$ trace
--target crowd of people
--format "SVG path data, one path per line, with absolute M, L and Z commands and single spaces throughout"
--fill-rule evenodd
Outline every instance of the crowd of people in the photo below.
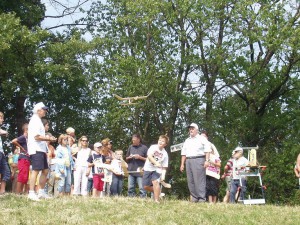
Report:
M 132 143 L 126 153 L 126 162 L 123 158 L 123 151 L 119 149 L 112 151 L 112 142 L 108 137 L 94 144 L 90 144 L 87 136 L 81 136 L 77 143 L 74 129 L 70 127 L 66 129 L 66 133 L 56 138 L 49 132 L 49 123 L 45 118 L 48 108 L 41 101 L 35 105 L 33 109 L 33 114 L 28 124 L 23 125 L 23 135 L 12 140 L 12 143 L 15 147 L 14 154 L 10 156 L 7 162 L 4 152 L 1 137 L 0 140 L 0 172 L 1 188 L 0 195 L 5 193 L 6 182 L 13 179 L 12 192 L 19 194 L 26 194 L 30 200 L 37 201 L 63 195 L 103 197 L 106 196 L 118 196 L 122 194 L 123 190 L 124 177 L 128 175 L 128 197 L 136 197 L 136 184 L 139 188 L 139 197 L 147 197 L 147 191 L 151 192 L 154 201 L 159 202 L 162 186 L 169 188 L 171 186 L 164 181 L 167 167 L 168 167 L 168 155 L 165 149 L 169 141 L 168 137 L 164 135 L 160 136 L 157 144 L 151 146 L 148 151 L 147 147 L 141 143 L 141 136 L 137 134 L 132 135 Z M 4 120 L 4 114 L 0 111 L 0 126 Z M 9 134 L 1 129 L 1 136 Z M 56 142 L 58 144 L 56 148 L 52 144 Z
M 168 153 L 165 149 L 169 142 L 169 138 L 164 135 L 159 136 L 157 144 L 151 145 L 149 149 L 143 144 L 139 134 L 132 135 L 132 143 L 127 150 L 124 161 L 122 149 L 112 150 L 112 142 L 108 137 L 91 145 L 87 136 L 81 136 L 77 143 L 74 129 L 70 127 L 66 129 L 66 133 L 56 138 L 49 132 L 49 123 L 45 118 L 48 108 L 41 102 L 35 105 L 30 122 L 23 125 L 23 135 L 12 140 L 12 143 L 15 147 L 14 154 L 10 156 L 7 162 L 4 152 L 1 136 L 9 134 L 0 128 L 0 195 L 4 193 L 7 182 L 12 178 L 12 192 L 19 194 L 27 194 L 29 199 L 35 201 L 63 195 L 103 197 L 108 196 L 118 196 L 123 194 L 124 177 L 128 177 L 128 197 L 137 197 L 145 198 L 149 191 L 155 202 L 159 202 L 163 195 L 162 188 L 172 188 L 165 180 L 169 161 Z M 249 162 L 243 155 L 243 150 L 240 146 L 233 150 L 232 156 L 227 162 L 224 168 L 224 172 L 221 176 L 221 164 L 220 155 L 215 145 L 208 140 L 208 135 L 206 131 L 199 132 L 198 124 L 192 123 L 189 127 L 189 136 L 185 141 L 181 150 L 181 157 L 180 172 L 186 171 L 188 187 L 190 194 L 190 202 L 207 202 L 214 203 L 218 201 L 220 179 L 224 179 L 226 183 L 226 194 L 222 202 L 235 203 L 239 197 L 243 200 L 246 190 L 246 179 L 239 173 L 244 172 Z M 295 169 L 295 173 L 299 178 L 300 164 L 300 155 Z M 0 126 L 4 120 L 4 114 L 0 111 Z M 54 142 L 58 143 L 57 147 L 52 146 Z M 138 193 L 135 192 L 138 186 Z

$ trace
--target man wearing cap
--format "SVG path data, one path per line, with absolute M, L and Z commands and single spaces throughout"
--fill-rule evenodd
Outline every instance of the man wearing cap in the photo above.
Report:
M 206 202 L 206 167 L 209 166 L 209 160 L 211 148 L 211 144 L 204 135 L 199 135 L 198 124 L 192 123 L 189 127 L 189 133 L 190 137 L 186 139 L 183 145 L 181 152 L 181 162 L 180 171 L 183 172 L 185 163 L 186 165 L 186 170 L 187 176 L 188 186 L 190 193 L 192 202 Z
M 56 138 L 52 136 L 47 138 L 45 134 L 45 129 L 43 124 L 41 120 L 46 115 L 48 108 L 41 101 L 34 106 L 33 115 L 30 120 L 28 127 L 28 152 L 30 156 L 32 167 L 30 182 L 30 188 L 28 198 L 32 200 L 37 201 L 41 198 L 48 198 L 47 192 L 45 193 L 44 189 L 46 182 L 48 172 L 47 153 L 46 155 L 47 149 L 47 145 L 46 141 L 50 141 L 52 142 L 56 141 Z M 36 182 L 37 176 L 40 171 L 42 171 L 40 176 L 39 183 L 40 187 L 38 195 L 34 192 L 34 187 Z
M 240 147 L 236 147 L 233 153 L 233 157 L 232 176 L 230 192 L 230 203 L 235 203 L 235 196 L 239 187 L 241 188 L 240 198 L 243 199 L 246 191 L 246 181 L 245 177 L 239 175 L 239 173 L 245 171 L 245 167 L 249 164 L 248 158 L 247 160 L 243 155 L 243 149 Z

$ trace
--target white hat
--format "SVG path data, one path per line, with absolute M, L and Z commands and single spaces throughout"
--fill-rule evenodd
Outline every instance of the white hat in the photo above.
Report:
M 243 152 L 243 148 L 238 146 L 238 148 L 237 146 L 234 150 L 234 152 L 241 151 Z
M 198 125 L 195 123 L 191 123 L 188 127 L 188 128 L 193 127 L 198 130 L 199 130 Z
M 102 144 L 100 142 L 96 142 L 94 145 L 94 147 L 98 148 L 96 147 L 102 147 Z
M 33 109 L 33 113 L 37 113 L 37 111 L 41 109 L 47 110 L 50 109 L 46 106 L 45 106 L 43 102 L 40 102 L 36 104 Z

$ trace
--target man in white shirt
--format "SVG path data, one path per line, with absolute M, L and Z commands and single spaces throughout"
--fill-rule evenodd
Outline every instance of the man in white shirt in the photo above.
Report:
M 28 198 L 32 200 L 37 201 L 41 198 L 48 198 L 49 196 L 45 193 L 44 188 L 46 183 L 48 171 L 47 152 L 47 145 L 46 141 L 50 141 L 52 142 L 56 141 L 56 138 L 52 136 L 47 138 L 45 134 L 45 129 L 43 124 L 41 120 L 46 115 L 48 108 L 41 101 L 34 106 L 33 115 L 30 120 L 28 127 L 28 152 L 30 156 L 32 166 L 32 170 L 30 180 L 30 188 Z M 40 187 L 38 195 L 35 194 L 34 188 L 38 174 L 41 170 L 41 175 L 39 181 L 39 185 Z
M 186 170 L 187 176 L 188 186 L 190 193 L 192 202 L 206 202 L 206 167 L 209 166 L 209 160 L 211 149 L 211 145 L 205 136 L 199 135 L 198 124 L 192 123 L 189 127 L 189 131 L 190 137 L 186 139 L 183 145 L 181 152 L 181 162 L 180 171 L 183 172 L 185 163 L 186 163 Z
M 245 177 L 242 176 L 238 173 L 246 171 L 245 170 L 245 168 L 249 163 L 248 159 L 246 159 L 243 155 L 243 149 L 240 147 L 236 147 L 238 148 L 235 148 L 233 156 L 232 176 L 230 192 L 230 203 L 235 203 L 235 196 L 239 187 L 241 188 L 240 198 L 243 199 L 246 191 L 246 181 Z

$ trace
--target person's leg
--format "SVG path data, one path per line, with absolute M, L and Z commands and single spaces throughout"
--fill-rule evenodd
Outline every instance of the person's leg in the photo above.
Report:
M 235 195 L 237 191 L 239 184 L 239 180 L 231 180 L 230 195 L 230 203 L 235 203 Z
M 26 159 L 23 158 L 18 161 L 18 168 L 19 172 L 18 174 L 17 181 L 16 194 L 19 194 L 24 191 L 26 193 L 24 190 L 24 186 L 26 186 L 28 182 L 29 176 L 30 169 L 29 171 L 30 165 L 30 161 Z
M 11 176 L 10 170 L 7 162 L 6 161 L 5 159 L 4 161 L 3 168 L 2 181 L 0 187 L 0 194 L 1 194 L 5 193 L 6 183 L 10 180 Z
M 73 195 L 79 195 L 80 193 L 81 176 L 81 167 L 77 167 L 75 171 L 74 172 L 74 190 Z
M 226 184 L 226 193 L 223 199 L 224 204 L 225 203 L 228 203 L 230 198 L 230 186 L 231 180 L 230 176 L 226 176 L 225 178 Z
M 70 194 L 71 190 L 71 169 L 69 168 L 67 168 L 66 171 L 65 187 L 65 192 L 66 194 Z
M 40 176 L 39 183 L 40 189 L 44 189 L 45 188 L 46 180 L 47 182 L 48 171 L 50 170 L 46 169 L 43 169 L 41 174 Z
M 114 173 L 112 176 L 112 181 L 110 191 L 112 196 L 114 196 L 118 194 L 118 178 Z
M 195 187 L 194 187 L 196 198 L 197 198 L 199 202 L 205 202 L 206 200 L 206 170 L 204 166 L 205 159 L 203 158 L 199 158 L 195 159 L 192 159 L 192 171 Z
M 37 170 L 33 170 L 31 171 L 30 180 L 30 185 L 29 189 L 30 187 L 29 191 L 34 191 L 35 189 L 36 180 L 39 173 L 39 171 Z
M 88 176 L 86 176 L 87 167 L 83 167 L 81 177 L 82 175 L 81 184 L 81 192 L 82 196 L 87 196 L 87 190 Z
M 128 179 L 128 196 L 130 197 L 134 197 L 136 196 L 135 189 L 136 181 L 136 177 L 129 174 Z
M 123 181 L 123 176 L 119 176 L 118 179 L 118 192 L 117 190 L 118 195 L 122 195 L 123 185 L 124 179 Z
M 241 179 L 242 185 L 240 188 L 241 188 L 240 199 L 243 200 L 245 199 L 246 192 L 247 186 L 246 187 L 247 184 L 245 179 L 243 178 Z
M 136 177 L 139 188 L 139 193 L 141 198 L 142 198 L 146 197 L 146 193 L 147 195 L 146 191 L 143 186 L 143 178 L 141 177 Z
M 192 203 L 193 202 L 198 202 L 198 200 L 196 196 L 195 185 L 193 177 L 192 168 L 192 162 L 189 158 L 186 162 L 186 171 L 188 186 L 190 193 Z
M 0 194 L 4 194 L 5 192 L 6 185 L 6 181 L 2 180 L 1 182 L 0 189 Z
M 152 182 L 153 186 L 154 200 L 154 201 L 159 202 L 159 197 L 161 192 L 160 185 L 159 181 L 157 180 L 153 180 Z

